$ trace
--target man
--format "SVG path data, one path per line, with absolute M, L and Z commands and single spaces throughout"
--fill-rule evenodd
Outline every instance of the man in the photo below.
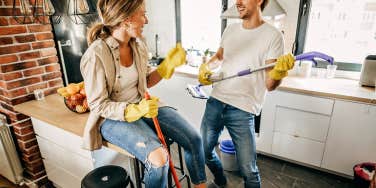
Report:
M 224 187 L 227 183 L 220 160 L 214 150 L 221 132 L 225 126 L 230 134 L 235 146 L 238 163 L 240 168 L 240 172 L 244 179 L 244 186 L 252 188 L 260 187 L 260 178 L 258 169 L 256 163 L 256 151 L 254 125 L 254 117 L 260 113 L 265 97 L 267 91 L 272 91 L 281 83 L 281 79 L 287 75 L 287 71 L 293 67 L 295 58 L 291 55 L 280 56 L 284 53 L 284 43 L 282 35 L 278 30 L 271 25 L 265 22 L 262 18 L 261 12 L 267 4 L 269 0 L 237 0 L 236 5 L 243 23 L 238 23 L 230 25 L 226 28 L 221 40 L 220 47 L 217 52 L 208 62 L 200 65 L 199 78 L 200 83 L 207 85 L 211 84 L 209 77 L 212 73 L 209 67 L 218 63 L 215 62 L 223 61 L 220 71 L 226 76 L 232 75 L 242 70 L 250 68 L 254 68 L 277 61 L 276 66 L 270 70 L 262 71 L 216 83 L 213 88 L 211 95 L 207 102 L 205 112 L 201 126 L 201 133 L 203 138 L 206 163 L 213 174 L 215 178 L 214 183 L 219 187 Z

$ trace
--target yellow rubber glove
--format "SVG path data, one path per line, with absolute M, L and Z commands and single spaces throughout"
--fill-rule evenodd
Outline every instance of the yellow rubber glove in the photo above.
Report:
M 209 80 L 209 78 L 213 73 L 210 69 L 208 65 L 208 63 L 202 63 L 199 68 L 199 73 L 198 78 L 199 82 L 203 85 L 209 85 L 213 83 Z
M 126 122 L 132 122 L 137 120 L 141 118 L 142 117 L 152 118 L 157 116 L 158 114 L 158 103 L 159 99 L 156 97 L 151 97 L 151 99 L 150 100 L 142 99 L 139 103 L 139 104 L 128 104 L 124 112 Z
M 290 54 L 280 56 L 277 60 L 276 64 L 273 69 L 269 72 L 269 77 L 275 80 L 280 80 L 288 75 L 288 70 L 292 69 L 294 65 L 295 60 L 294 56 L 290 53 Z
M 174 69 L 177 67 L 182 65 L 185 64 L 186 60 L 186 55 L 185 51 L 180 43 L 178 43 L 175 48 L 171 49 L 168 53 L 166 57 L 163 61 L 157 68 L 159 75 L 165 79 L 167 79 L 171 78 L 172 74 L 174 73 Z

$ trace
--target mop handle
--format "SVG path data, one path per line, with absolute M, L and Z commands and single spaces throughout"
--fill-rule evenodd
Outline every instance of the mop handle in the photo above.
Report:
M 295 56 L 295 59 L 296 61 L 301 60 L 307 60 L 312 61 L 316 66 L 317 64 L 317 60 L 316 62 L 315 58 L 320 58 L 324 60 L 330 64 L 333 64 L 334 60 L 334 58 L 325 54 L 318 52 L 316 52 L 312 51 L 314 52 L 309 52 L 305 53 Z M 237 75 L 232 76 L 224 78 L 222 79 L 234 78 L 232 77 L 248 75 L 249 74 L 275 66 L 275 63 L 271 63 L 271 64 L 266 65 L 253 69 L 248 69 L 238 72 Z
M 157 135 L 160 141 L 166 150 L 168 148 L 166 143 L 158 121 L 157 117 L 154 117 L 153 120 L 154 125 L 157 133 Z M 172 159 L 169 153 L 168 152 L 169 165 L 171 172 L 173 176 L 174 181 L 177 188 L 181 188 L 181 186 L 176 172 L 174 166 Z M 145 92 L 144 95 L 146 100 L 149 100 L 150 98 L 150 96 L 148 92 Z

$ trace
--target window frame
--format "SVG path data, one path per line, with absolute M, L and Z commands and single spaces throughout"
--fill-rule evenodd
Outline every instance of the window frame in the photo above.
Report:
M 311 6 L 311 0 L 300 0 L 299 9 L 298 19 L 296 33 L 295 40 L 293 48 L 294 55 L 300 54 L 304 51 L 307 29 L 309 22 L 309 18 Z M 341 62 L 335 61 L 335 64 L 338 66 L 337 69 L 340 70 L 358 72 L 362 71 L 361 70 L 362 64 L 349 62 Z M 318 61 L 317 69 L 318 68 L 326 68 L 326 63 L 322 62 L 323 61 Z

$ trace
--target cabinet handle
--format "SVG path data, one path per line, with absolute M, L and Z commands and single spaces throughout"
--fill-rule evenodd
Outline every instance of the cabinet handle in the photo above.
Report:
M 292 135 L 296 138 L 300 137 L 299 136 L 299 135 L 294 134 L 296 135 Z

